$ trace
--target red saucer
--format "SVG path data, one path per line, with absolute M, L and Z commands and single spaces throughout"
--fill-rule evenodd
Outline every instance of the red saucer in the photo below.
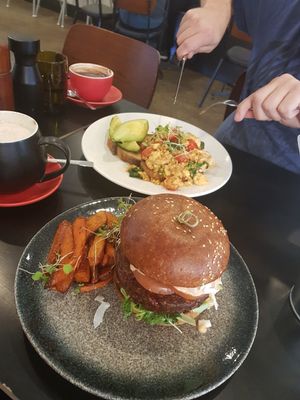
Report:
M 93 106 L 97 108 L 100 108 L 111 105 L 121 100 L 122 98 L 122 93 L 119 89 L 114 86 L 112 86 L 108 93 L 105 96 L 101 101 L 95 102 L 90 101 L 89 103 Z M 67 99 L 72 102 L 77 104 L 85 108 L 88 108 L 84 102 L 80 99 L 75 97 L 71 97 L 67 96 Z
M 13 207 L 22 206 L 34 203 L 46 198 L 56 191 L 60 185 L 63 179 L 63 175 L 61 175 L 56 178 L 42 183 L 37 183 L 33 185 L 25 190 L 17 193 L 11 194 L 0 194 L 0 207 Z M 61 168 L 60 163 L 47 163 L 46 168 L 47 173 L 55 171 Z

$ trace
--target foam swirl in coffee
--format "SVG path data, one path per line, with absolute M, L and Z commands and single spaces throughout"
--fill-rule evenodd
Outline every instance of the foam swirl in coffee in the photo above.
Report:
M 25 127 L 13 122 L 7 121 L 1 121 L 0 119 L 0 143 L 9 143 L 18 141 L 26 139 L 31 136 L 33 135 L 32 131 Z

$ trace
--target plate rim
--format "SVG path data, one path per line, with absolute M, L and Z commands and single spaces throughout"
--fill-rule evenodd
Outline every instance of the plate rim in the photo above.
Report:
M 85 384 L 76 379 L 73 374 L 67 371 L 63 371 L 51 360 L 43 352 L 35 342 L 34 334 L 26 326 L 18 299 L 18 281 L 21 261 L 34 240 L 53 223 L 63 218 L 66 214 L 78 211 L 84 207 L 87 211 L 89 206 L 94 206 L 99 204 L 101 208 L 105 208 L 103 204 L 106 202 L 115 201 L 123 197 L 121 196 L 115 196 L 113 197 L 107 197 L 82 203 L 64 211 L 53 218 L 37 231 L 25 248 L 20 257 L 16 271 L 14 285 L 14 295 L 17 314 L 19 320 L 21 324 L 22 329 L 33 348 L 46 363 L 49 366 L 60 376 L 86 392 L 105 399 L 128 400 L 140 400 L 144 398 L 140 397 L 125 397 L 106 392 L 102 392 L 100 388 L 92 388 L 90 384 Z M 251 285 L 251 289 L 254 300 L 255 311 L 253 315 L 254 324 L 249 329 L 250 334 L 247 340 L 247 348 L 243 351 L 241 355 L 229 372 L 224 375 L 221 379 L 213 383 L 208 383 L 201 388 L 200 386 L 189 393 L 179 397 L 175 396 L 166 397 L 166 399 L 173 400 L 191 400 L 204 395 L 216 389 L 233 376 L 243 363 L 249 354 L 254 342 L 257 332 L 259 317 L 259 306 L 257 293 L 254 281 L 249 269 L 243 258 L 232 243 L 230 241 L 230 248 L 239 259 L 246 273 Z M 133 197 L 136 199 L 139 197 Z
M 134 192 L 146 195 L 152 195 L 164 193 L 180 194 L 191 198 L 200 197 L 212 193 L 220 189 L 228 182 L 232 175 L 233 169 L 232 160 L 227 150 L 222 143 L 218 141 L 215 137 L 197 126 L 174 117 L 159 114 L 144 112 L 126 112 L 122 113 L 115 113 L 98 119 L 91 124 L 84 132 L 81 141 L 81 147 L 83 155 L 88 161 L 92 161 L 94 165 L 93 169 L 104 178 L 123 188 L 134 191 Z M 150 190 L 137 188 L 133 180 L 129 183 L 111 177 L 111 174 L 101 171 L 97 168 L 97 164 L 94 159 L 88 156 L 86 143 L 88 135 L 90 135 L 94 128 L 99 124 L 104 123 L 114 116 L 125 116 L 125 118 L 132 116 L 135 118 L 148 118 L 152 119 L 155 118 L 167 118 L 175 122 L 179 125 L 182 123 L 191 127 L 191 128 L 208 137 L 210 141 L 217 144 L 218 148 L 224 153 L 226 160 L 226 167 L 228 168 L 228 172 L 222 182 L 217 185 L 209 189 L 208 186 L 201 186 L 193 185 L 180 188 L 176 191 L 166 190 L 163 186 L 154 184 L 154 183 L 143 181 L 145 186 L 151 185 L 152 190 Z M 184 191 L 192 187 L 201 188 L 207 188 L 207 190 L 197 191 L 195 190 L 191 193 Z M 119 162 L 126 167 L 126 163 L 121 160 L 116 156 L 112 154 L 108 154 L 115 158 L 116 162 Z M 104 141 L 105 150 L 109 151 L 106 145 L 106 141 Z M 107 132 L 105 132 L 105 139 L 107 135 Z

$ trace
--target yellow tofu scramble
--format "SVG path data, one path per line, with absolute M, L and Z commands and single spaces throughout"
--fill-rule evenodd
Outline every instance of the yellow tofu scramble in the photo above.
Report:
M 141 161 L 140 166 L 132 165 L 128 168 L 130 176 L 142 179 L 157 184 L 161 185 L 170 190 L 175 190 L 183 186 L 198 185 L 203 185 L 207 184 L 207 180 L 204 174 L 206 170 L 215 164 L 211 156 L 204 148 L 204 143 L 198 138 L 190 133 L 183 132 L 180 127 L 170 127 L 169 125 L 163 126 L 159 125 L 153 134 L 147 135 L 141 145 Z

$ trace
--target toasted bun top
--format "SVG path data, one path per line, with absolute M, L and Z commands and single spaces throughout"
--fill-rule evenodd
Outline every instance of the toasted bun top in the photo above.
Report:
M 132 206 L 123 220 L 121 226 L 121 250 L 130 263 L 146 275 L 162 283 L 174 286 L 189 287 L 196 287 L 215 280 L 221 275 L 226 268 L 228 263 L 230 248 L 228 236 L 220 220 L 207 207 L 192 199 L 181 195 L 169 194 L 163 194 L 146 197 Z M 187 211 L 191 212 L 198 220 L 197 226 L 191 227 L 177 221 L 178 216 Z M 196 221 L 193 216 L 191 222 Z

